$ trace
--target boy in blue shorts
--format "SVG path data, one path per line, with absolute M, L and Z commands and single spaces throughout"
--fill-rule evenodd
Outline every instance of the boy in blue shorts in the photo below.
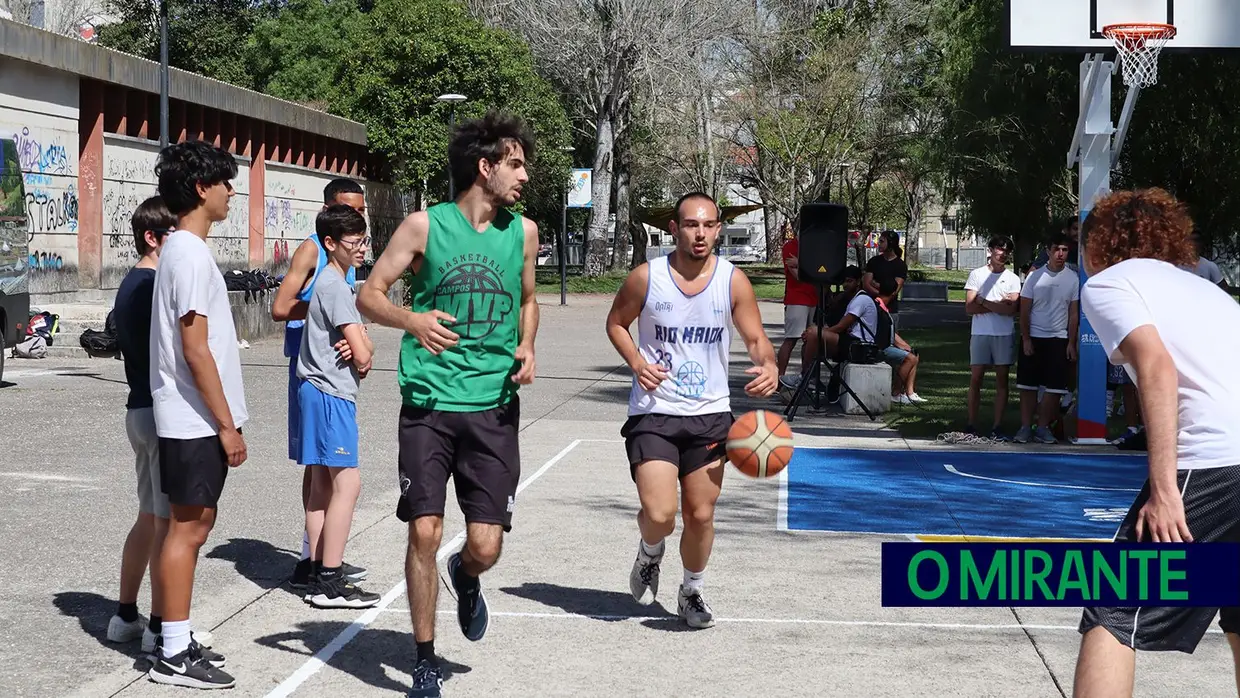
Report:
M 297 462 L 310 469 L 310 490 L 306 512 L 311 564 L 310 584 L 305 599 L 318 608 L 366 608 L 376 604 L 381 596 L 358 589 L 342 572 L 343 554 L 361 484 L 357 468 L 359 439 L 356 412 L 356 400 L 360 381 L 370 371 L 373 349 L 356 306 L 355 289 L 345 280 L 348 272 L 362 264 L 368 243 L 364 216 L 348 205 L 332 205 L 318 215 L 315 229 L 329 262 L 319 273 L 309 302 L 297 364 L 300 440 Z M 340 358 L 335 347 L 344 338 L 351 349 L 351 360 Z

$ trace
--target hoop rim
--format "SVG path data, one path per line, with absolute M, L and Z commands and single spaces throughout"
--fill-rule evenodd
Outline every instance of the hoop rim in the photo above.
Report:
M 1177 32 L 1175 25 L 1163 23 L 1130 22 L 1128 23 L 1120 23 L 1104 26 L 1101 33 L 1108 38 L 1140 38 L 1144 39 L 1157 38 L 1173 38 Z

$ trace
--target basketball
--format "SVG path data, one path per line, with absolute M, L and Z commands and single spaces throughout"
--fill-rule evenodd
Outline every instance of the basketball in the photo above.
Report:
M 739 471 L 748 476 L 758 478 L 772 477 L 784 469 L 792 457 L 794 450 L 793 436 L 790 427 L 784 418 L 776 413 L 763 410 L 755 410 L 741 415 L 730 428 L 726 444 L 727 458 Z

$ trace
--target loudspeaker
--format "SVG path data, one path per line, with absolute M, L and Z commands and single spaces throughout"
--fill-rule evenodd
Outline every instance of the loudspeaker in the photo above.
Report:
M 801 280 L 809 283 L 829 285 L 840 283 L 847 263 L 848 219 L 848 209 L 845 205 L 823 202 L 804 204 L 801 210 L 800 218 L 798 274 Z

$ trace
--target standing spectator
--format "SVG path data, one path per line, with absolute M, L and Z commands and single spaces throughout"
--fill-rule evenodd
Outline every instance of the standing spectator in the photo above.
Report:
M 1078 313 L 1080 283 L 1078 274 L 1066 267 L 1070 241 L 1065 233 L 1053 237 L 1047 246 L 1048 263 L 1030 273 L 1021 291 L 1020 318 L 1023 350 L 1019 359 L 1017 385 L 1021 393 L 1021 426 L 1014 439 L 1017 443 L 1028 443 L 1031 438 L 1041 443 L 1052 444 L 1057 440 L 1049 428 L 1057 415 L 1060 402 L 1069 391 L 1073 363 L 1077 359 Z M 1044 391 L 1037 420 L 1038 425 L 1035 432 L 1035 409 L 1040 389 Z
M 1203 244 L 1199 233 L 1194 232 L 1190 238 L 1194 245 L 1198 255 L 1198 259 L 1195 265 L 1187 265 L 1180 267 L 1217 285 L 1225 291 L 1228 291 L 1227 283 L 1222 274 L 1220 269 L 1216 263 L 1206 258 L 1203 254 Z
M 970 349 L 970 361 L 971 373 L 968 394 L 968 422 L 965 431 L 971 434 L 976 433 L 975 425 L 979 406 L 981 386 L 987 368 L 994 368 L 996 390 L 991 438 L 1006 440 L 1000 428 L 1008 397 L 1008 382 L 1009 370 L 1015 359 L 1014 317 L 1018 311 L 1021 283 L 1016 274 L 1005 267 L 1014 245 L 1009 237 L 1001 236 L 989 240 L 989 263 L 972 271 L 965 285 L 966 297 L 965 310 L 972 318 Z
M 899 322 L 899 303 L 898 298 L 908 274 L 907 264 L 902 258 L 902 251 L 899 245 L 899 234 L 894 231 L 885 231 L 880 234 L 878 245 L 879 254 L 866 263 L 862 284 L 867 293 L 876 298 L 880 298 L 888 309 L 893 325 L 893 331 L 898 330 Z M 894 291 L 885 294 L 881 289 L 888 282 L 894 285 Z
M 1069 239 L 1069 251 L 1067 261 L 1067 266 L 1074 271 L 1078 271 L 1079 241 L 1080 220 L 1074 217 L 1062 223 L 1061 232 Z M 1030 265 L 1030 272 L 1047 265 L 1049 261 L 1049 255 L 1045 247 Z
M 783 339 L 777 354 L 777 368 L 780 377 L 784 376 L 796 343 L 809 326 L 815 309 L 819 303 L 819 290 L 817 286 L 800 280 L 798 271 L 799 255 L 799 221 L 794 221 L 788 232 L 789 239 L 785 242 L 782 251 L 785 279 L 784 310 L 784 330 Z

